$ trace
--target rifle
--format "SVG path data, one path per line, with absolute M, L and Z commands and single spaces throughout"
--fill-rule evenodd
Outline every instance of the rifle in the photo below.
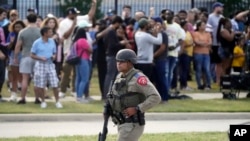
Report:
M 106 139 L 106 138 L 108 131 L 108 127 L 107 129 L 109 117 L 113 115 L 112 113 L 113 113 L 111 106 L 108 100 L 106 100 L 104 107 L 104 114 L 103 112 L 104 116 L 104 122 L 102 132 L 99 133 L 98 141 L 105 141 Z M 109 94 L 108 92 L 107 97 L 112 96 L 113 92 L 112 90 L 113 82 L 115 81 L 111 81 L 109 88 Z
M 110 115 L 110 108 L 111 108 L 109 104 L 108 103 L 107 101 L 106 104 L 104 106 L 104 122 L 102 132 L 99 133 L 98 141 L 105 141 L 106 139 L 106 137 L 108 132 L 108 128 L 107 125 L 108 127 L 108 122 Z

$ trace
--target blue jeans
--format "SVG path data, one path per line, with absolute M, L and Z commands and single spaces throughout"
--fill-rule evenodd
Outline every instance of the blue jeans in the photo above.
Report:
M 187 80 L 189 73 L 190 65 L 191 57 L 186 54 L 181 54 L 179 57 L 179 63 L 180 69 L 179 67 L 180 73 L 180 87 L 183 88 L 187 87 Z
M 199 87 L 197 88 L 202 87 L 201 81 L 202 77 L 201 78 L 202 74 L 202 71 L 204 71 L 206 78 L 206 84 L 209 88 L 211 84 L 210 79 L 211 79 L 210 66 L 210 56 L 207 54 L 194 54 L 195 71 L 195 72 L 196 80 L 198 86 Z
M 93 64 L 92 66 L 92 61 L 89 61 L 89 80 L 86 86 L 84 91 L 85 97 L 89 97 L 89 87 L 92 76 L 93 68 L 92 69 Z
M 166 62 L 166 72 L 167 86 L 168 91 L 170 88 L 173 77 L 173 73 L 174 69 L 176 66 L 178 59 L 177 57 L 169 56 L 168 55 Z
M 77 98 L 82 98 L 84 93 L 84 91 L 85 91 L 89 81 L 90 69 L 90 61 L 85 59 L 81 59 L 81 60 L 80 64 L 76 65 L 76 78 L 75 85 L 77 96 Z
M 155 63 L 154 70 L 155 78 L 154 76 L 155 80 L 156 87 L 160 94 L 161 95 L 162 101 L 167 101 L 169 97 L 168 94 L 167 84 L 167 80 L 165 76 L 166 76 L 166 59 L 159 59 L 161 60 L 156 60 Z

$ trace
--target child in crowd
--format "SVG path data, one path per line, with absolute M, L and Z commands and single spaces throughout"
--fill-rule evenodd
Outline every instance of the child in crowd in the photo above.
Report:
M 245 55 L 244 48 L 245 40 L 244 36 L 240 36 L 240 38 L 239 36 L 236 42 L 236 45 L 233 52 L 233 57 L 232 66 L 233 72 L 239 72 L 239 73 L 243 71 L 244 63 L 245 65 Z

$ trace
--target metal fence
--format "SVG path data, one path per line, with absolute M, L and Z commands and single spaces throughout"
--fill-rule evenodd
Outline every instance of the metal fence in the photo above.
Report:
M 26 17 L 28 8 L 33 8 L 37 9 L 38 14 L 43 17 L 44 17 L 49 13 L 51 13 L 59 17 L 62 16 L 62 13 L 60 9 L 60 3 L 56 0 L 7 0 L 8 3 L 6 4 L 11 5 L 19 11 L 20 18 L 24 19 Z
M 122 0 L 118 0 L 117 13 L 120 14 L 121 14 L 122 8 L 124 5 L 131 5 L 132 9 L 132 13 L 136 12 L 137 10 L 141 10 L 145 12 L 147 14 L 149 14 L 149 11 L 150 7 L 154 7 L 155 9 L 155 14 L 157 14 L 158 15 L 162 9 L 170 9 L 176 12 L 183 9 L 186 10 L 188 10 L 192 8 L 192 6 L 195 7 L 204 7 L 208 9 L 208 11 L 211 11 L 212 3 L 216 2 L 214 1 L 216 0 Z M 114 0 L 103 0 L 102 6 L 101 8 L 104 13 L 108 11 L 108 9 L 115 9 Z M 192 2 L 192 1 L 193 1 L 193 5 Z
M 143 10 L 147 14 L 149 14 L 149 10 L 151 6 L 155 8 L 155 14 L 159 14 L 162 9 L 167 8 L 172 10 L 176 12 L 182 9 L 188 10 L 192 8 L 192 6 L 197 7 L 204 7 L 208 9 L 208 11 L 212 11 L 211 10 L 212 3 L 216 1 L 217 0 L 118 0 L 117 10 L 118 9 L 117 13 L 120 15 L 122 10 L 123 5 L 131 5 L 132 7 L 132 13 L 133 13 L 138 10 Z M 43 17 L 47 15 L 48 13 L 52 13 L 55 15 L 59 17 L 63 15 L 60 9 L 60 3 L 56 0 L 2 0 L 0 1 L 5 1 L 5 3 L 9 5 L 13 5 L 19 11 L 20 15 L 21 18 L 25 18 L 27 11 L 28 8 L 32 7 L 37 9 L 39 14 Z M 101 9 L 102 12 L 105 13 L 110 9 L 114 9 L 115 7 L 115 0 L 102 0 Z

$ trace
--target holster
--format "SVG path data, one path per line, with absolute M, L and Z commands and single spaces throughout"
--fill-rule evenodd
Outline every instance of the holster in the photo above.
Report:
M 130 117 L 126 117 L 125 115 L 120 112 L 114 112 L 112 115 L 112 122 L 113 120 L 114 124 L 118 124 L 121 125 L 119 124 L 130 123 L 139 123 L 140 126 L 145 125 L 145 117 L 143 112 L 142 114 L 139 110 L 136 115 Z

